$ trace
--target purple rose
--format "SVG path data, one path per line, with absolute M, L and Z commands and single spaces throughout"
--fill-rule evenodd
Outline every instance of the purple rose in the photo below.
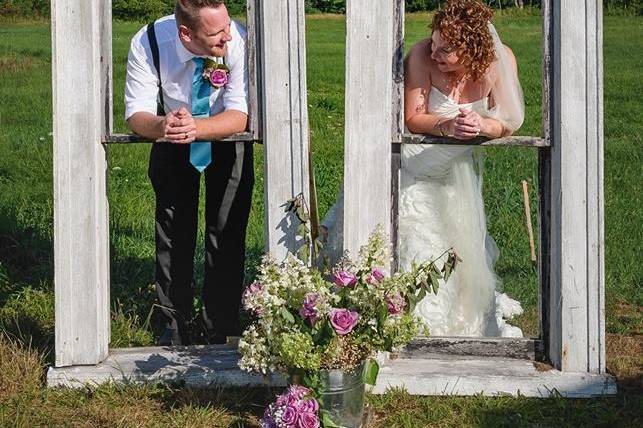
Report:
M 311 399 L 300 400 L 299 405 L 298 403 L 297 409 L 300 414 L 305 413 L 312 413 L 316 414 L 319 409 L 319 405 L 317 401 L 313 398 L 309 398 Z
M 297 423 L 298 428 L 320 428 L 320 423 L 319 419 L 315 413 L 308 412 L 304 412 L 300 414 L 298 421 L 298 425 Z
M 298 413 L 295 407 L 289 405 L 285 409 L 282 414 L 281 418 L 283 423 L 284 423 L 288 426 L 295 426 L 297 422 L 298 417 Z
M 385 299 L 386 301 L 389 314 L 396 315 L 402 313 L 406 305 L 405 299 L 398 293 L 392 295 L 387 295 Z
M 216 88 L 220 88 L 227 84 L 228 80 L 228 74 L 226 70 L 222 69 L 216 69 L 211 72 L 209 77 L 211 82 L 212 86 Z
M 368 284 L 373 284 L 381 282 L 385 277 L 384 271 L 377 267 L 372 269 L 371 273 L 369 273 L 366 280 Z
M 335 284 L 339 287 L 350 287 L 354 286 L 357 282 L 357 278 L 354 274 L 347 271 L 338 271 L 333 274 L 333 279 Z
M 335 330 L 339 335 L 345 335 L 350 333 L 356 325 L 360 319 L 360 315 L 356 312 L 345 309 L 332 309 L 330 319 L 331 324 Z
M 319 293 L 310 292 L 305 295 L 304 301 L 302 307 L 299 312 L 300 316 L 305 319 L 309 319 L 312 325 L 316 323 L 319 318 L 318 313 L 316 307 L 317 300 L 319 299 Z

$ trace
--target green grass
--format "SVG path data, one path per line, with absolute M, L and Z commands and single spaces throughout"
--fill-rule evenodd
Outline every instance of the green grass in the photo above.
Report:
M 640 195 L 643 84 L 639 75 L 643 65 L 643 19 L 630 17 L 606 17 L 604 22 L 605 130 L 605 210 L 607 331 L 613 334 L 608 345 L 608 365 L 623 379 L 628 378 L 638 392 L 601 400 L 536 400 L 501 398 L 415 398 L 398 391 L 371 399 L 375 406 L 377 426 L 613 425 L 618 426 L 636 425 L 641 419 L 641 376 L 642 270 L 639 263 L 643 216 Z M 34 370 L 51 360 L 53 344 L 52 147 L 50 29 L 47 22 L 0 22 L 0 209 L 0 328 L 20 342 L 11 346 L 0 342 L 0 352 L 22 355 Z M 218 391 L 202 392 L 162 387 L 104 387 L 82 391 L 49 391 L 38 388 L 4 394 L 6 377 L 0 379 L 0 425 L 82 425 L 94 420 L 96 425 L 216 425 L 256 422 L 266 398 L 262 392 L 245 399 L 242 391 L 231 395 L 246 404 L 239 406 Z M 154 298 L 150 284 L 153 279 L 153 193 L 147 177 L 148 145 L 109 147 L 109 178 L 112 312 L 112 346 L 133 346 L 153 343 L 149 317 Z M 507 292 L 522 302 L 527 312 L 518 322 L 528 334 L 537 334 L 537 279 L 530 261 L 523 217 L 521 179 L 530 182 L 533 222 L 536 218 L 537 169 L 534 149 L 488 149 L 485 164 L 485 197 L 490 230 L 503 253 L 496 268 Z M 309 107 L 317 184 L 322 215 L 334 201 L 343 176 L 344 54 L 345 23 L 341 16 L 307 20 Z M 540 25 L 538 16 L 519 15 L 497 19 L 499 34 L 516 53 L 528 112 L 520 135 L 540 135 Z M 124 132 L 123 101 L 124 70 L 130 37 L 142 24 L 118 22 L 114 26 L 114 112 L 116 132 Z M 263 250 L 263 194 L 261 146 L 256 146 L 256 184 L 248 237 L 248 278 L 252 276 Z M 422 13 L 407 16 L 406 47 L 425 36 L 428 19 Z M 199 246 L 197 266 L 203 262 L 203 247 Z M 11 364 L 0 368 L 0 374 L 13 369 Z M 29 343 L 37 352 L 24 350 Z

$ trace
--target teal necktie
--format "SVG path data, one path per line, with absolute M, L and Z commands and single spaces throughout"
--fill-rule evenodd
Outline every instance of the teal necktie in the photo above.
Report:
M 203 74 L 205 59 L 200 57 L 195 57 L 192 61 L 196 64 L 192 85 L 192 117 L 199 118 L 209 117 L 210 113 L 210 105 L 209 101 L 210 93 L 210 85 L 208 81 L 203 78 Z M 190 162 L 199 172 L 203 172 L 212 161 L 211 146 L 211 142 L 205 142 L 195 143 L 190 143 Z

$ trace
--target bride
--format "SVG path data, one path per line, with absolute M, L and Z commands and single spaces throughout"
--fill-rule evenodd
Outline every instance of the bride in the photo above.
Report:
M 499 282 L 493 270 L 498 251 L 494 241 L 487 233 L 481 185 L 482 160 L 479 153 L 470 146 L 408 144 L 402 146 L 402 164 L 399 209 L 399 257 L 401 270 L 408 270 L 414 261 L 422 261 L 436 257 L 452 246 L 463 260 L 445 286 L 440 287 L 437 295 L 429 295 L 416 306 L 416 315 L 426 323 L 432 335 L 495 336 L 522 337 L 521 329 L 507 324 L 506 320 L 522 312 L 519 303 L 496 291 Z M 491 22 L 492 11 L 477 0 L 449 0 L 433 19 L 431 36 L 413 46 L 405 61 L 405 124 L 409 132 L 467 140 L 480 136 L 496 138 L 510 135 L 521 126 L 524 116 L 524 105 L 513 52 L 502 44 Z M 336 248 L 341 239 L 341 198 L 323 222 L 329 237 L 327 247 Z

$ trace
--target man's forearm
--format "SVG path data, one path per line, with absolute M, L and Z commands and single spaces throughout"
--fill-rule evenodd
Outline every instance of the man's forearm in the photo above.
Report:
M 237 133 L 246 131 L 248 117 L 245 113 L 235 110 L 229 110 L 220 113 L 208 118 L 196 119 L 197 134 L 196 139 L 206 141 L 221 140 Z
M 164 137 L 164 117 L 155 115 L 148 112 L 137 112 L 130 117 L 127 121 L 128 126 L 134 133 L 144 137 L 156 140 Z

